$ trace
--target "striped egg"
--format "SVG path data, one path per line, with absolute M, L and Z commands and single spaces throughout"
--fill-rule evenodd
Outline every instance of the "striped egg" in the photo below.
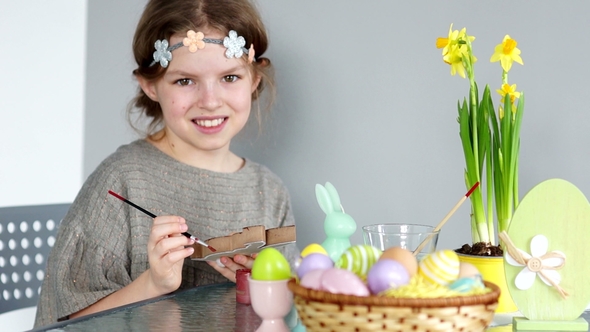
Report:
M 420 275 L 428 282 L 445 286 L 454 281 L 458 278 L 460 269 L 460 263 L 457 254 L 452 250 L 438 250 L 425 257 L 419 262 L 418 273 Z
M 369 245 L 357 245 L 349 247 L 347 250 L 345 250 L 336 263 L 335 267 L 348 270 L 354 273 L 362 279 L 365 280 L 369 271 L 372 266 L 379 258 L 382 253 L 379 249 Z

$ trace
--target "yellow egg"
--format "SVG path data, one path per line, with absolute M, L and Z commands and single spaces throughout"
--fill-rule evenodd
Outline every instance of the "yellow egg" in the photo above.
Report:
M 418 262 L 416 258 L 412 253 L 412 252 L 406 249 L 397 246 L 395 247 L 391 247 L 385 250 L 382 254 L 379 259 L 391 259 L 396 261 L 403 265 L 408 272 L 411 278 L 413 276 L 417 273 L 418 267 Z
M 428 282 L 445 286 L 457 279 L 459 275 L 460 265 L 459 259 L 456 253 L 452 250 L 439 250 L 432 253 L 425 257 L 419 262 L 418 269 L 418 275 L 420 275 Z
M 310 244 L 303 249 L 301 253 L 301 257 L 305 257 L 309 254 L 314 253 L 320 253 L 326 255 L 328 255 L 326 250 L 319 244 L 315 243 L 311 243 L 313 244 Z

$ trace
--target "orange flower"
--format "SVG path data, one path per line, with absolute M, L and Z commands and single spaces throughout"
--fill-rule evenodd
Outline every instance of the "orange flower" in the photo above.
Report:
M 192 53 L 196 52 L 198 49 L 202 49 L 205 47 L 205 43 L 203 40 L 205 35 L 201 32 L 194 32 L 193 30 L 189 30 L 187 33 L 187 37 L 183 39 L 183 45 L 189 47 L 189 51 Z

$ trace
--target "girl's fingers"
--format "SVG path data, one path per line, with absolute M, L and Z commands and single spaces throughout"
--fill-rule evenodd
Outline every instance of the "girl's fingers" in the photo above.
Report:
M 244 268 L 251 269 L 254 261 L 254 258 L 250 257 L 251 256 L 242 255 L 238 254 L 233 257 L 233 261 L 236 263 L 241 265 L 242 267 L 240 268 Z
M 166 259 L 171 263 L 175 263 L 186 258 L 193 254 L 195 248 L 191 247 L 185 247 L 187 248 L 183 248 L 172 250 L 165 255 L 164 258 Z
M 159 216 L 153 219 L 154 223 L 154 225 L 160 224 L 173 223 L 177 223 L 186 224 L 186 220 L 184 218 L 177 216 Z
M 174 236 L 172 237 L 164 238 L 158 241 L 155 245 L 153 249 L 156 254 L 160 257 L 162 257 L 169 253 L 179 251 L 185 249 L 185 246 L 190 246 L 195 242 L 191 239 L 187 238 L 183 236 Z
M 235 272 L 228 268 L 219 266 L 215 261 L 207 261 L 208 264 L 222 275 L 231 281 L 234 282 L 236 281 L 235 276 Z
M 237 270 L 246 268 L 251 269 L 254 260 L 252 257 L 244 255 L 236 255 L 232 258 L 226 257 L 221 257 L 220 262 L 225 266 L 221 266 L 214 262 L 209 261 L 208 264 L 221 274 L 233 282 L 237 281 L 235 275 Z
M 173 222 L 169 222 L 171 223 L 153 224 L 151 231 L 151 235 L 155 238 L 162 238 L 166 236 L 170 236 L 184 232 L 188 230 L 187 224 L 183 223 Z

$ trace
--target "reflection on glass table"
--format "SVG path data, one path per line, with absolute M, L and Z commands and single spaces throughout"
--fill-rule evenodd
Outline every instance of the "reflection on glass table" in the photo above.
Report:
M 133 304 L 37 329 L 33 331 L 165 331 L 169 332 L 192 331 L 221 331 L 254 332 L 262 322 L 250 305 L 236 303 L 235 284 L 231 283 L 203 286 L 188 290 L 181 291 L 173 294 Z M 509 317 L 501 317 L 495 324 L 504 324 L 504 326 L 489 327 L 488 331 L 511 331 L 510 321 Z M 583 317 L 590 322 L 590 311 L 585 311 Z

